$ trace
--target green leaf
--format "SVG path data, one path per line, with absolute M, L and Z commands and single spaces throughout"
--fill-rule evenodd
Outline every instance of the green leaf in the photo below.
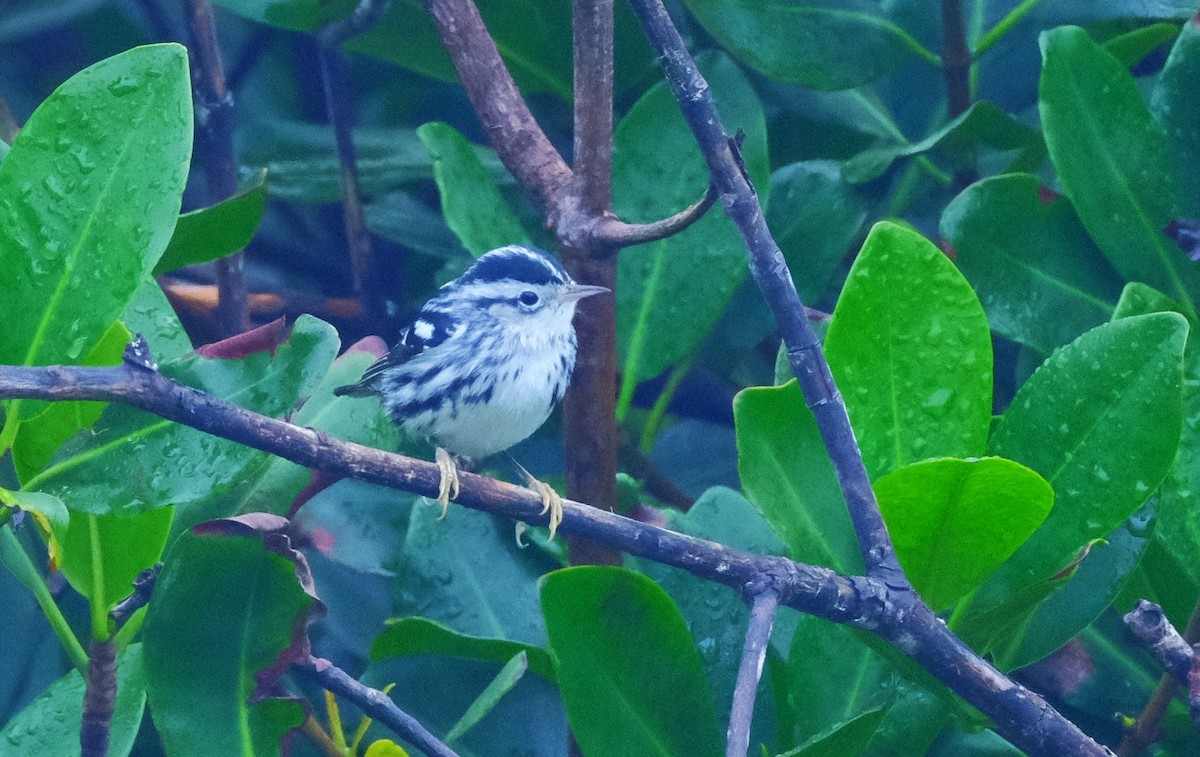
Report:
M 868 207 L 867 200 L 845 182 L 837 165 L 829 161 L 804 161 L 782 167 L 772 174 L 770 201 L 766 210 L 767 223 L 784 255 L 802 299 L 806 303 L 815 302 L 827 287 L 839 264 L 846 257 L 852 243 L 866 219 Z
M 1023 618 L 1047 593 L 1052 578 L 1075 561 L 1092 541 L 1103 538 L 1135 512 L 1165 478 L 1175 456 L 1182 418 L 1183 349 L 1188 332 L 1187 321 L 1172 312 L 1124 319 L 1095 328 L 1052 355 L 1021 388 L 993 431 L 989 451 L 1016 461 L 1041 474 L 1054 488 L 1057 503 L 1036 533 L 960 607 L 952 626 L 980 651 L 996 650 L 1001 641 L 1011 643 Z M 1006 667 L 1006 660 L 999 655 L 997 663 Z
M 1039 110 L 1049 152 L 1063 186 L 1092 237 L 1120 273 L 1128 279 L 1142 281 L 1177 299 L 1195 320 L 1195 302 L 1200 291 L 1200 277 L 1183 251 L 1162 232 L 1175 213 L 1180 193 L 1175 174 L 1175 161 L 1162 128 L 1152 117 L 1128 71 L 1078 27 L 1061 27 L 1041 35 L 1044 62 L 1039 91 Z
M 80 672 L 72 670 L 49 686 L 45 691 L 9 720 L 0 733 L 0 751 L 7 755 L 79 755 L 85 684 Z M 116 667 L 117 687 L 115 708 L 109 731 L 108 754 L 119 757 L 130 754 L 142 721 L 146 699 L 146 688 L 141 644 L 133 644 L 118 656 Z
M 90 352 L 125 307 L 167 244 L 178 213 L 189 161 L 193 127 L 186 52 L 180 45 L 164 44 L 137 48 L 97 63 L 64 83 L 38 108 L 21 131 L 0 169 L 0 288 L 6 295 L 8 319 L 0 334 L 0 364 L 33 365 L 76 363 Z M 7 409 L 9 422 L 28 417 L 45 405 L 12 400 Z
M 917 592 L 939 613 L 972 590 L 1012 554 L 1046 518 L 1054 501 L 1054 491 L 1041 476 L 1020 464 L 1000 458 L 962 460 L 945 458 L 907 465 L 875 481 L 874 489 L 903 569 Z
M 1184 24 L 1152 91 L 1151 102 L 1152 111 L 1166 133 L 1169 153 L 1174 166 L 1194 166 L 1200 159 L 1200 132 L 1194 126 L 1200 122 L 1200 104 L 1195 96 L 1194 84 L 1200 77 L 1200 22 L 1194 17 Z M 1200 219 L 1200 176 L 1195 170 L 1183 170 L 1177 173 L 1183 190 L 1179 193 L 1181 214 Z
M 974 151 L 974 147 L 983 146 L 1000 151 L 1022 150 L 1042 155 L 1044 150 L 1040 132 L 1024 124 L 989 102 L 980 101 L 951 121 L 917 142 L 901 142 L 870 148 L 859 153 L 844 164 L 844 175 L 849 182 L 862 183 L 874 180 L 883 174 L 895 160 L 940 149 L 955 152 Z
M 1180 27 L 1173 23 L 1156 23 L 1137 28 L 1106 40 L 1103 44 L 1104 49 L 1127 68 L 1131 68 L 1159 47 L 1175 39 L 1180 33 Z
M 528 3 L 523 0 L 493 0 L 479 5 L 489 32 L 517 83 L 525 93 L 551 92 L 564 100 L 570 101 L 572 68 L 571 45 L 562 43 L 560 31 L 570 28 L 570 6 L 557 2 Z M 419 0 L 396 0 L 390 3 L 381 21 L 345 42 L 345 49 L 373 56 L 442 81 L 457 82 L 457 77 L 430 16 Z M 349 15 L 356 6 L 355 0 L 217 0 L 217 4 L 239 15 L 289 30 L 311 32 L 329 21 Z M 616 85 L 619 91 L 640 79 L 650 69 L 651 59 L 634 18 L 627 8 L 617 6 L 614 23 L 614 41 L 617 59 L 623 61 L 617 70 Z
M 50 404 L 44 411 L 20 424 L 12 446 L 13 463 L 19 479 L 25 481 L 44 468 L 56 450 L 78 430 L 92 426 L 100 416 L 107 404 L 102 402 L 67 401 Z M 114 322 L 92 351 L 81 363 L 86 366 L 109 366 L 119 364 L 125 346 L 132 335 L 122 323 Z
M 230 521 L 215 521 L 177 541 L 160 576 L 145 620 L 144 637 L 148 694 L 155 722 L 168 753 L 175 755 L 243 755 L 251 757 L 281 753 L 280 739 L 304 720 L 305 712 L 299 701 L 268 698 L 272 685 L 265 671 L 276 670 L 275 677 L 298 655 L 298 641 L 305 635 L 306 617 L 319 605 L 297 577 L 309 569 L 284 536 L 241 526 Z
M 74 510 L 96 514 L 137 512 L 174 503 L 179 509 L 211 497 L 236 483 L 249 466 L 266 458 L 263 453 L 123 405 L 109 406 L 91 433 L 78 435 L 61 448 L 48 468 L 25 483 L 25 488 L 56 494 Z M 283 416 L 327 371 L 339 344 L 332 326 L 309 316 L 302 316 L 296 323 L 287 342 L 277 348 L 274 358 L 262 351 L 240 360 L 208 359 L 193 353 L 162 365 L 163 375 L 268 416 Z
M 156 275 L 168 273 L 184 266 L 208 262 L 234 254 L 248 245 L 257 229 L 265 208 L 267 197 L 266 170 L 259 170 L 252 177 L 246 186 L 235 195 L 212 206 L 180 215 L 169 243 L 152 272 Z
M 775 79 L 821 89 L 836 90 L 854 88 L 875 80 L 893 68 L 907 51 L 936 66 L 939 60 L 904 30 L 879 13 L 878 5 L 840 0 L 803 0 L 799 2 L 749 2 L 745 0 L 684 0 L 687 7 L 706 30 L 742 61 Z
M 332 366 L 300 408 L 291 415 L 291 422 L 301 427 L 322 431 L 338 439 L 379 449 L 402 451 L 396 427 L 383 412 L 378 402 L 373 399 L 334 396 L 333 391 L 336 387 L 356 382 L 379 354 L 353 346 L 334 361 Z M 268 512 L 284 516 L 290 511 L 298 497 L 314 480 L 314 471 L 279 457 L 271 456 L 257 473 L 232 489 L 189 509 L 176 522 L 173 530 L 177 533 L 201 521 L 247 512 Z M 388 496 L 393 506 L 396 499 L 403 496 L 393 490 Z M 313 514 L 307 504 L 304 511 L 306 518 Z M 344 513 L 347 518 L 355 517 L 359 512 Z M 387 554 L 394 554 L 394 548 L 388 547 Z M 349 534 L 337 532 L 339 539 Z
M 857 541 L 832 464 L 813 415 L 806 405 L 795 379 L 780 387 L 759 387 L 742 390 L 733 401 L 738 454 L 738 470 L 746 495 L 787 546 L 789 555 L 796 560 L 823 565 L 848 573 L 860 572 L 862 563 Z
M 525 654 L 529 670 L 547 680 L 554 681 L 555 674 L 549 654 L 540 647 L 502 639 L 477 637 L 461 634 L 442 624 L 420 617 L 407 617 L 389 621 L 387 629 L 372 641 L 370 656 L 371 662 L 422 654 L 432 654 L 501 664 L 520 653 Z
M 973 457 L 983 453 L 991 417 L 992 389 L 992 351 L 986 317 L 973 291 L 951 262 L 933 244 L 915 232 L 884 221 L 873 228 L 855 262 L 837 304 L 824 345 L 830 366 L 844 397 L 868 472 L 874 480 L 905 464 L 935 457 Z
M 1026 174 L 1011 174 L 988 178 L 966 188 L 946 207 L 941 220 L 941 233 L 952 246 L 959 268 L 974 287 L 996 332 L 1046 354 L 1109 318 L 1123 283 L 1088 236 L 1068 200 L 1044 188 L 1037 177 Z
M 528 243 L 528 238 L 518 219 L 501 195 L 499 188 L 467 139 L 447 123 L 431 122 L 419 127 L 417 134 L 429 152 L 446 222 L 465 247 L 475 256 L 507 244 Z
M 445 738 L 445 742 L 454 742 L 464 735 L 490 712 L 504 695 L 510 692 L 528 669 L 528 662 L 525 652 L 521 651 L 508 661 L 484 691 L 480 694 L 463 715 L 461 719 L 450 729 Z
M 700 658 L 683 619 L 665 592 L 647 577 L 621 568 L 586 566 L 555 571 L 543 578 L 541 590 L 542 606 L 562 694 L 573 732 L 584 754 L 624 754 L 703 757 L 722 754 L 722 743 Z
M 617 417 L 627 414 L 636 384 L 654 377 L 693 352 L 719 318 L 747 271 L 746 254 L 740 237 L 729 219 L 715 208 L 685 231 L 658 242 L 623 249 L 619 254 L 617 298 L 617 349 L 623 377 Z M 700 199 L 710 182 L 708 169 L 670 91 L 661 82 L 650 89 L 620 122 L 615 133 L 614 180 L 615 207 L 621 218 L 631 222 L 650 222 L 676 213 Z M 697 59 L 730 131 L 740 129 L 747 133 L 742 148 L 747 170 L 764 198 L 769 184 L 765 124 L 761 106 L 749 82 L 729 59 L 718 54 L 701 54 Z
M 154 277 L 147 277 L 136 291 L 121 319 L 130 333 L 143 335 L 147 342 L 155 359 L 162 364 L 192 351 L 192 344 L 178 317 Z
M 888 711 L 888 706 L 879 706 L 866 711 L 809 739 L 796 749 L 787 752 L 780 757 L 840 757 L 844 755 L 861 754 L 870 740 L 878 731 Z
M 1090 550 L 1070 580 L 1038 606 L 1030 618 L 1020 642 L 1008 657 L 1013 667 L 1023 667 L 1045 657 L 1075 637 L 1111 606 L 1138 566 L 1155 532 L 1155 517 L 1160 507 L 1155 499 L 1151 499 L 1136 513 Z
M 893 672 L 886 661 L 849 628 L 811 616 L 803 616 L 797 625 L 788 656 L 788 685 L 793 699 L 803 703 L 796 711 L 798 730 L 803 737 L 811 737 L 848 721 L 878 704 L 887 691 L 886 683 Z
M 749 617 L 749 610 L 741 594 L 734 589 L 701 579 L 683 570 L 641 559 L 627 565 L 646 575 L 664 589 L 676 604 L 684 618 L 703 662 L 720 728 L 726 729 Z M 686 513 L 664 510 L 668 529 L 756 554 L 784 554 L 785 547 L 766 522 L 738 492 L 722 487 L 712 487 L 704 492 Z M 784 611 L 776 620 L 771 642 L 786 645 L 786 639 L 796 614 Z M 769 708 L 764 707 L 756 718 L 755 731 L 767 734 L 772 726 Z M 759 701 L 764 702 L 769 695 L 766 681 L 759 686 Z
M 397 571 L 395 612 L 421 616 L 446 624 L 459 633 L 480 637 L 515 641 L 541 646 L 545 640 L 545 631 L 540 614 L 536 610 L 536 579 L 553 565 L 546 557 L 517 547 L 511 522 L 492 515 L 454 506 L 443 521 L 438 519 L 439 507 L 430 500 L 419 500 L 413 508 L 404 546 L 403 563 Z
M 61 546 L 61 559 L 58 567 L 71 585 L 97 609 L 106 613 L 119 601 L 132 593 L 134 580 L 140 573 L 156 564 L 160 559 L 166 546 L 174 509 L 169 506 L 138 513 L 121 515 L 113 514 L 101 516 L 78 512 L 73 513 L 67 528 L 56 529 L 56 536 Z

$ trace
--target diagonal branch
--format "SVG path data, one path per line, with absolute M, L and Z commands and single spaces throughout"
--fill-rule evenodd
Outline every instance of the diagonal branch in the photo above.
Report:
M 625 552 L 679 568 L 701 578 L 742 590 L 775 591 L 782 605 L 878 634 L 995 721 L 998 732 L 1032 755 L 1110 755 L 1040 697 L 999 672 L 967 647 L 911 590 L 895 590 L 875 577 L 846 577 L 826 568 L 798 563 L 782 557 L 751 554 L 639 522 L 590 506 L 565 500 L 561 530 Z M 434 497 L 441 479 L 437 465 L 334 439 L 326 434 L 262 416 L 170 380 L 153 369 L 153 361 L 134 350 L 119 366 L 98 368 L 57 366 L 45 367 L 0 366 L 0 399 L 91 400 L 119 402 L 286 459 L 298 465 Z M 530 523 L 545 523 L 540 497 L 528 489 L 463 472 L 458 504 Z
M 383 692 L 363 685 L 327 660 L 310 656 L 306 663 L 294 665 L 292 670 L 315 682 L 323 688 L 352 702 L 367 715 L 389 728 L 429 757 L 458 757 L 457 753 L 438 739 L 413 717 L 402 710 Z
M 501 160 L 546 217 L 554 217 L 559 203 L 572 178 L 572 172 L 535 120 L 505 65 L 474 3 L 469 0 L 422 0 L 432 17 L 469 98 Z
M 783 255 L 767 227 L 758 197 L 744 170 L 736 142 L 726 133 L 709 88 L 660 0 L 630 0 L 653 49 L 664 63 L 666 79 L 707 161 L 713 181 L 727 213 L 741 233 L 749 255 L 751 272 L 769 305 L 787 349 L 788 358 L 814 416 L 835 467 L 869 575 L 880 577 L 890 586 L 911 589 L 897 561 L 841 397 L 831 375 L 818 338 L 808 321 Z

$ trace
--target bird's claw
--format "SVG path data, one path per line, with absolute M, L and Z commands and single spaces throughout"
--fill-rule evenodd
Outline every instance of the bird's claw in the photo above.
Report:
M 540 514 L 544 515 L 549 513 L 549 539 L 553 540 L 557 529 L 563 519 L 563 504 L 561 496 L 549 485 L 531 477 L 528 487 L 540 496 L 543 504 Z
M 460 492 L 457 464 L 448 451 L 438 446 L 435 455 L 435 461 L 441 473 L 437 501 L 441 506 L 441 513 L 439 520 L 444 519 L 447 515 L 449 501 L 458 497 Z

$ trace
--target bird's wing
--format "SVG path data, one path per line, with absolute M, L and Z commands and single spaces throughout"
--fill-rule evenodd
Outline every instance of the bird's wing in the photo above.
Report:
M 442 343 L 459 329 L 459 322 L 448 312 L 430 301 L 412 322 L 402 330 L 399 339 L 389 352 L 367 368 L 359 382 L 353 386 L 368 389 L 374 379 L 390 368 L 403 364 L 418 355 Z

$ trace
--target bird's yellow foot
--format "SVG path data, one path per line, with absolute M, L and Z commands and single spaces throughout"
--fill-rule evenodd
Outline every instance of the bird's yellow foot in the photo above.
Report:
M 541 497 L 543 507 L 539 514 L 549 513 L 549 539 L 553 540 L 557 529 L 563 518 L 563 504 L 561 496 L 549 485 L 530 476 L 526 486 Z
M 449 500 L 459 497 L 460 489 L 457 463 L 448 451 L 438 446 L 435 453 L 435 461 L 441 474 L 437 501 L 441 506 L 442 511 L 439 520 L 445 518 L 448 510 Z

